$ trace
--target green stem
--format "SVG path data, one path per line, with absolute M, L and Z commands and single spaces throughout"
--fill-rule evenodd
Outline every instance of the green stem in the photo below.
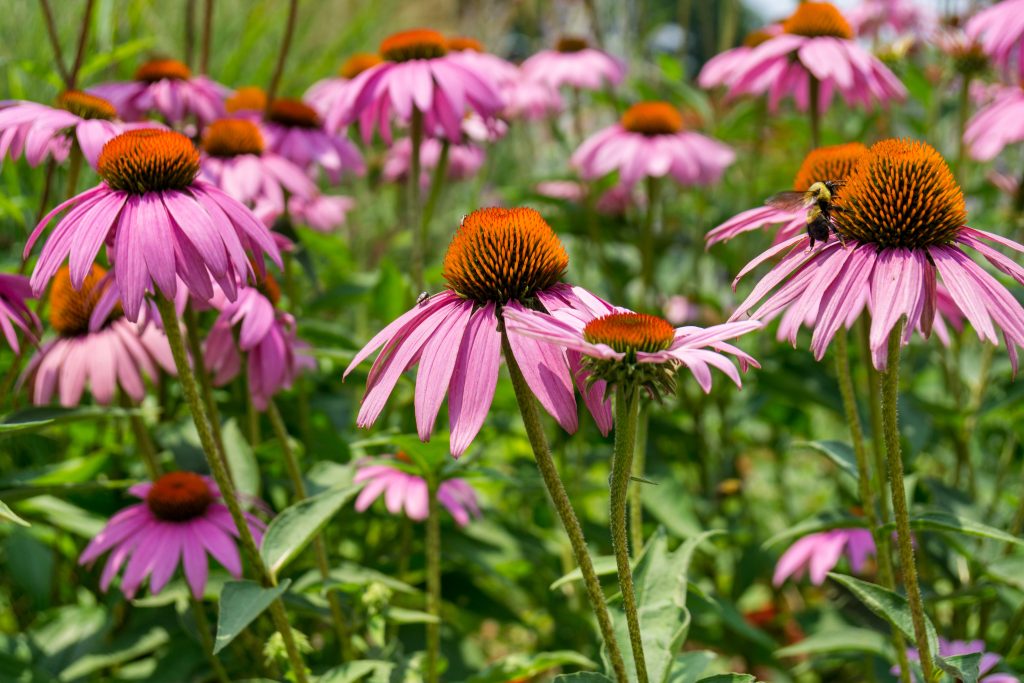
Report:
M 194 48 L 195 10 L 196 0 L 186 0 L 184 11 L 184 63 L 191 68 L 194 66 Z
M 591 608 L 595 615 L 616 679 L 620 683 L 629 683 L 624 661 L 616 640 L 614 629 L 599 579 L 594 568 L 579 521 L 574 511 L 551 455 L 541 422 L 536 400 L 526 381 L 512 352 L 503 323 L 499 322 L 502 339 L 502 349 L 527 434 L 541 475 L 556 511 L 569 539 L 586 588 Z
M 152 481 L 156 481 L 162 474 L 162 468 L 159 462 L 158 452 L 143 420 L 139 415 L 132 413 L 129 418 L 130 423 L 136 443 L 138 453 L 142 460 L 148 475 Z M 135 408 L 128 396 L 121 394 L 120 399 L 122 407 L 129 411 Z
M 231 679 L 217 656 L 213 654 L 214 641 L 210 624 L 201 601 L 191 597 L 191 603 L 192 611 L 195 618 L 196 625 L 203 651 L 219 683 L 231 683 Z
M 649 412 L 646 404 L 640 408 L 636 439 L 636 450 L 633 461 L 632 474 L 636 480 L 632 482 L 630 489 L 630 533 L 633 552 L 638 555 L 644 545 L 642 495 L 643 478 L 645 474 L 646 456 L 649 427 Z
M 73 141 L 69 155 L 69 167 L 65 194 L 66 198 L 71 198 L 75 194 L 80 173 L 83 155 L 77 141 Z
M 962 186 L 964 182 L 964 174 L 966 155 L 966 144 L 964 138 L 966 127 L 970 112 L 970 85 L 971 79 L 969 75 L 965 74 L 961 76 L 961 85 L 959 93 L 958 110 L 958 131 L 957 154 L 954 168 L 956 178 Z
M 61 46 L 52 11 L 47 0 L 39 0 L 44 17 L 44 21 L 50 43 L 54 53 L 55 61 L 58 70 L 67 88 L 70 81 L 70 75 L 65 66 Z
M 435 618 L 426 624 L 426 665 L 425 677 L 426 683 L 437 683 L 439 679 L 438 665 L 440 653 L 441 574 L 441 547 L 440 512 L 437 497 L 437 483 L 434 475 L 431 475 L 429 482 L 428 503 L 428 515 L 426 523 L 427 609 L 427 613 Z
M 820 83 L 816 77 L 809 75 L 809 112 L 811 143 L 812 150 L 820 147 L 820 122 L 821 114 L 819 104 Z
M 416 224 L 417 215 L 420 210 L 420 193 L 421 149 L 424 132 L 424 113 L 414 106 L 411 114 L 410 131 L 411 154 L 408 180 L 408 204 L 406 208 L 409 217 L 408 224 L 411 230 Z M 422 240 L 422 230 L 413 232 L 412 239 L 412 275 L 417 291 L 422 291 L 424 287 L 425 245 Z
M 424 264 L 429 261 L 429 249 L 430 223 L 443 188 L 449 163 L 450 142 L 447 139 L 443 140 L 439 158 L 432 175 L 428 197 L 420 216 L 420 226 L 418 238 Z
M 892 564 L 887 541 L 882 539 L 887 535 L 880 528 L 871 477 L 867 451 L 865 445 L 863 431 L 857 407 L 853 382 L 849 364 L 848 333 L 842 326 L 835 336 L 835 359 L 837 376 L 845 415 L 850 431 L 858 472 L 858 488 L 860 500 L 876 546 L 879 576 L 883 586 L 891 590 L 895 587 Z M 903 683 L 910 683 L 910 669 L 906 651 L 905 639 L 899 630 L 892 626 L 892 637 L 900 672 L 900 678 Z M 885 548 L 886 552 L 881 552 L 880 548 Z
M 276 586 L 276 579 L 263 562 L 257 545 L 242 510 L 222 453 L 218 448 L 187 355 L 174 303 L 162 296 L 156 296 L 156 302 L 177 369 L 179 382 L 185 399 L 189 407 L 208 465 L 239 534 L 242 546 L 250 563 L 256 571 L 261 583 L 266 587 Z M 278 597 L 270 605 L 271 615 L 276 628 L 281 636 L 297 683 L 307 683 L 308 679 L 304 662 L 295 642 L 282 600 Z
M 650 176 L 646 178 L 647 208 L 641 228 L 641 273 L 642 285 L 641 299 L 645 305 L 654 305 L 654 289 L 656 265 L 655 250 L 655 219 L 660 195 L 661 179 Z
M 222 453 L 224 452 L 223 438 L 221 428 L 221 417 L 213 393 L 212 385 L 209 373 L 205 365 L 205 359 L 199 334 L 200 327 L 197 314 L 192 306 L 188 305 L 185 310 L 186 337 L 193 365 L 195 375 L 198 380 L 201 394 L 210 422 L 216 444 Z
M 343 660 L 347 661 L 353 659 L 348 625 L 344 615 L 339 594 L 335 591 L 326 588 L 326 584 L 330 581 L 330 568 L 325 540 L 321 532 L 313 538 L 313 547 L 319 572 L 324 581 L 333 622 Z M 275 435 L 280 445 L 287 469 L 294 489 L 296 502 L 306 499 L 308 495 L 295 451 L 292 447 L 289 435 L 283 419 L 275 402 L 269 399 L 266 412 Z
M 632 576 L 626 520 L 627 504 L 633 456 L 635 448 L 639 403 L 639 392 L 636 386 L 625 389 L 620 385 L 615 390 L 615 438 L 610 485 L 610 527 L 613 550 L 616 560 L 618 578 L 631 644 L 638 683 L 648 683 L 648 678 L 642 640 L 642 636 Z
M 582 144 L 585 138 L 585 131 L 583 123 L 583 110 L 581 98 L 581 92 L 579 88 L 571 87 L 572 102 L 571 104 L 574 129 L 577 145 Z
M 898 550 L 902 575 L 912 619 L 916 645 L 920 654 L 920 662 L 925 681 L 934 681 L 934 665 L 927 636 L 925 612 L 919 585 L 905 489 L 897 409 L 899 386 L 899 368 L 904 322 L 901 318 L 889 334 L 887 367 L 882 374 L 882 390 L 881 405 L 890 489 L 896 525 Z
M 286 59 L 290 49 L 298 12 L 298 0 L 290 0 L 286 24 L 281 46 L 278 52 L 278 57 L 272 77 L 266 93 L 266 111 L 269 112 L 272 102 L 278 91 L 284 70 Z
M 214 0 L 205 0 L 204 7 L 202 37 L 200 59 L 200 74 L 208 74 L 209 60 L 212 40 L 213 26 Z
M 878 494 L 878 518 L 881 525 L 886 525 L 890 521 L 888 486 L 886 474 L 881 406 L 881 386 L 879 373 L 875 372 L 872 366 L 870 343 L 870 321 L 865 315 L 858 323 L 860 330 L 862 361 L 867 368 L 870 416 L 872 433 L 872 446 L 874 486 Z M 889 539 L 885 537 L 885 550 L 888 550 Z M 884 547 L 879 546 L 878 551 L 880 556 Z

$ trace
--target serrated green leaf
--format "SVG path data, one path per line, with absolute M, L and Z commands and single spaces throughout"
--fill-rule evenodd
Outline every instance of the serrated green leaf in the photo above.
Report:
M 289 579 L 272 588 L 265 588 L 251 580 L 237 580 L 225 583 L 220 599 L 216 640 L 212 654 L 216 655 L 228 645 L 277 598 L 284 594 L 290 583 Z
M 859 473 L 853 448 L 848 443 L 832 440 L 823 440 L 795 444 L 816 451 L 824 455 L 842 470 L 853 478 L 855 482 L 859 480 Z
M 647 669 L 651 681 L 661 683 L 668 679 L 674 658 L 682 645 L 689 627 L 690 615 L 686 607 L 689 564 L 698 545 L 710 537 L 724 532 L 716 530 L 708 531 L 689 539 L 673 552 L 668 552 L 668 541 L 665 529 L 659 526 L 636 561 L 633 577 Z M 634 669 L 626 618 L 619 597 L 609 602 L 610 612 L 627 670 Z M 602 651 L 607 670 L 611 670 L 604 647 Z
M 275 575 L 301 552 L 319 531 L 360 489 L 362 485 L 354 485 L 342 488 L 329 490 L 294 504 L 275 517 L 269 524 L 263 539 L 260 552 L 268 568 Z
M 909 641 L 914 642 L 915 638 L 910 609 L 906 598 L 883 587 L 846 575 L 830 572 L 828 576 L 845 587 L 863 604 L 875 614 L 897 628 Z M 933 654 L 937 654 L 939 650 L 937 634 L 934 627 L 925 614 L 925 623 L 929 649 Z

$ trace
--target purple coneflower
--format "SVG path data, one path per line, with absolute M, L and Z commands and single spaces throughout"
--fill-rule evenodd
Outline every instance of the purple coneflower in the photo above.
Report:
M 782 23 L 783 32 L 753 48 L 740 64 L 736 65 L 727 83 L 730 97 L 767 94 L 769 109 L 774 110 L 783 97 L 792 96 L 800 112 L 808 110 L 813 91 L 817 93 L 816 111 L 826 111 L 836 91 L 849 106 L 859 105 L 868 110 L 874 101 L 883 104 L 905 98 L 906 89 L 886 66 L 853 40 L 853 29 L 836 7 L 827 2 L 800 2 L 794 13 Z
M 292 222 L 307 226 L 320 232 L 330 232 L 344 225 L 348 214 L 355 206 L 355 199 L 342 195 L 326 195 L 318 193 L 310 197 L 291 196 L 288 201 L 288 214 Z M 280 207 L 266 202 L 259 202 L 254 208 L 254 212 L 268 227 L 272 227 L 283 212 Z
M 847 16 L 857 35 L 864 38 L 877 39 L 881 37 L 893 39 L 909 35 L 922 38 L 929 37 L 937 26 L 937 14 L 926 5 L 912 0 L 862 0 L 858 4 L 850 9 Z
M 499 324 L 502 316 L 535 301 L 548 309 L 581 306 L 580 297 L 593 295 L 560 283 L 569 259 L 559 239 L 536 210 L 525 208 L 484 208 L 465 216 L 445 255 L 443 272 L 448 288 L 424 300 L 383 329 L 358 352 L 345 372 L 345 377 L 374 352 L 381 349 L 371 369 L 357 421 L 361 428 L 374 424 L 403 372 L 418 364 L 414 403 L 419 438 L 428 441 L 445 395 L 449 394 L 450 450 L 456 458 L 464 452 L 482 426 L 494 396 L 502 350 Z M 509 335 L 512 351 L 538 401 L 566 431 L 573 432 L 579 427 L 572 376 L 565 353 L 546 344 L 522 335 Z M 611 425 L 610 415 L 599 417 L 608 409 L 592 401 L 588 390 L 583 397 L 598 418 L 598 425 L 606 434 Z
M 151 60 L 143 64 L 136 70 L 133 81 L 108 83 L 91 87 L 89 91 L 110 101 L 125 120 L 136 121 L 144 119 L 156 112 L 172 125 L 183 124 L 192 115 L 201 126 L 224 115 L 223 100 L 230 93 L 229 89 L 202 75 L 194 76 L 187 65 L 177 60 L 160 58 Z
M 261 124 L 265 137 L 268 151 L 275 153 L 306 170 L 321 169 L 333 183 L 339 182 L 344 173 L 362 174 L 365 170 L 363 158 L 355 144 L 342 134 L 329 132 L 324 129 L 320 116 L 315 109 L 299 100 L 279 98 L 272 102 Z
M 689 326 L 676 328 L 662 318 L 615 307 L 584 292 L 579 292 L 580 306 L 553 308 L 548 313 L 522 308 L 505 311 L 508 331 L 552 345 L 583 357 L 578 378 L 582 384 L 601 394 L 620 377 L 629 376 L 632 381 L 641 381 L 652 395 L 661 394 L 668 386 L 661 383 L 662 376 L 670 380 L 676 368 L 682 366 L 688 368 L 703 390 L 709 392 L 712 385 L 711 368 L 718 368 L 741 387 L 740 374 L 725 355 L 735 356 L 744 370 L 749 366 L 759 367 L 757 361 L 726 341 L 760 328 L 758 321 L 731 322 L 707 328 Z
M 998 269 L 1024 284 L 1024 268 L 990 246 L 991 242 L 1022 252 L 1024 245 L 965 225 L 966 211 L 963 195 L 944 159 L 929 145 L 915 141 L 889 139 L 875 143 L 850 176 L 840 194 L 833 220 L 843 240 L 833 239 L 810 252 L 806 235 L 797 235 L 769 249 L 746 266 L 737 277 L 737 281 L 765 261 L 785 252 L 784 256 L 758 284 L 732 316 L 737 320 L 762 302 L 752 315 L 763 320 L 786 311 L 778 334 L 795 339 L 796 330 L 810 320 L 814 326 L 811 349 L 820 360 L 840 326 L 850 327 L 866 308 L 871 314 L 870 344 L 874 366 L 880 370 L 886 368 L 888 335 L 902 318 L 907 318 L 903 340 L 906 344 L 915 329 L 928 336 L 936 319 L 938 275 L 958 308 L 984 340 L 998 345 L 997 329 L 1004 337 L 1013 368 L 1017 366 L 1017 346 L 1024 346 L 1024 309 L 1003 285 L 968 256 L 962 247 L 976 250 Z
M 663 102 L 644 102 L 633 105 L 623 115 L 620 122 L 606 128 L 587 139 L 572 155 L 571 164 L 580 170 L 583 179 L 594 179 L 618 171 L 620 184 L 629 187 L 647 177 L 658 178 L 668 175 L 681 185 L 688 186 L 713 184 L 720 179 L 724 171 L 735 159 L 735 154 L 728 146 L 698 133 L 685 130 L 682 113 L 670 104 Z
M 697 77 L 697 82 L 700 87 L 707 89 L 730 85 L 737 70 L 745 67 L 747 58 L 754 49 L 768 40 L 782 33 L 782 24 L 771 24 L 746 35 L 741 45 L 737 47 L 728 49 L 714 56 L 705 63 Z
M 387 511 L 393 515 L 403 514 L 415 521 L 424 521 L 429 515 L 429 491 L 426 479 L 403 468 L 403 464 L 409 459 L 399 452 L 396 456 L 367 459 L 359 463 L 354 479 L 354 483 L 366 483 L 355 501 L 355 509 L 360 512 L 366 511 L 383 493 Z M 437 501 L 447 509 L 459 526 L 465 526 L 474 517 L 479 517 L 481 513 L 476 493 L 470 484 L 461 478 L 449 478 L 440 483 L 437 490 Z
M 207 300 L 214 295 L 211 276 L 232 300 L 235 296 L 236 282 L 254 275 L 247 249 L 261 268 L 265 252 L 278 264 L 281 257 L 270 233 L 245 206 L 216 187 L 196 178 L 200 170 L 200 154 L 188 138 L 173 131 L 145 129 L 125 132 L 108 142 L 97 159 L 101 184 L 60 204 L 42 219 L 29 238 L 24 252 L 25 258 L 54 217 L 69 208 L 46 241 L 31 277 L 32 289 L 39 295 L 67 259 L 73 288 L 80 289 L 102 246 L 106 243 L 126 318 L 136 322 L 146 293 L 154 284 L 165 297 L 172 301 L 177 293 L 179 276 L 195 297 Z
M 290 387 L 300 372 L 315 367 L 315 360 L 307 353 L 308 345 L 297 337 L 295 320 L 291 315 L 277 309 L 280 293 L 277 283 L 269 274 L 261 280 L 260 287 L 242 287 L 235 302 L 215 298 L 213 305 L 219 309 L 219 314 L 206 339 L 204 354 L 207 366 L 213 375 L 214 383 L 219 386 L 229 382 L 240 373 L 243 360 L 240 351 L 246 353 L 248 386 L 255 407 L 264 411 L 273 395 Z
M 37 405 L 48 404 L 56 392 L 62 406 L 71 407 L 79 405 L 86 387 L 97 402 L 104 405 L 110 404 L 116 397 L 118 388 L 135 402 L 141 401 L 145 394 L 144 379 L 157 380 L 160 369 L 174 376 L 176 372 L 167 338 L 155 325 L 133 323 L 125 320 L 119 308 L 114 305 L 100 321 L 93 318 L 105 289 L 111 286 L 102 267 L 93 264 L 78 290 L 73 288 L 68 267 L 64 265 L 54 278 L 50 293 L 50 323 L 58 337 L 43 344 L 30 361 L 20 381 L 30 383 L 32 387 L 32 401 Z
M 343 106 L 348 96 L 348 91 L 357 76 L 367 70 L 379 64 L 383 61 L 379 55 L 371 53 L 356 53 L 347 59 L 338 70 L 337 76 L 319 80 L 312 85 L 303 96 L 303 100 L 315 109 L 322 117 L 326 117 L 329 112 L 336 107 Z
M 292 196 L 307 198 L 317 194 L 317 187 L 301 168 L 285 158 L 265 149 L 263 136 L 257 124 L 249 119 L 217 119 L 204 130 L 202 140 L 201 178 L 218 187 L 232 197 L 250 206 L 262 201 L 284 210 L 286 192 Z
M 104 553 L 111 551 L 100 580 L 101 589 L 106 591 L 123 566 L 121 590 L 131 600 L 142 584 L 149 578 L 150 594 L 155 595 L 162 591 L 180 564 L 193 596 L 202 599 L 208 576 L 208 553 L 237 579 L 242 576 L 242 565 L 236 542 L 239 534 L 227 507 L 219 501 L 221 495 L 213 481 L 194 473 L 178 471 L 166 474 L 155 481 L 137 484 L 128 489 L 129 494 L 144 501 L 124 509 L 113 516 L 101 532 L 91 540 L 79 559 L 79 564 L 90 565 Z M 258 544 L 265 528 L 263 521 L 249 513 L 244 513 L 252 534 Z
M 1015 80 L 1024 79 L 1024 22 L 1024 0 L 1004 0 L 975 14 L 966 24 L 965 31 L 969 37 L 980 42 L 984 50 L 994 62 L 1008 74 L 1015 66 L 1018 72 Z
M 776 565 L 772 581 L 775 587 L 781 586 L 787 578 L 800 579 L 806 572 L 812 584 L 820 586 L 845 552 L 853 572 L 858 573 L 862 570 L 868 557 L 876 554 L 876 548 L 871 532 L 865 529 L 849 528 L 810 534 L 801 538 L 788 548 L 779 559 Z
M 781 225 L 775 236 L 775 244 L 803 233 L 806 229 L 807 208 L 787 209 L 764 205 L 740 213 L 708 232 L 705 238 L 708 247 L 719 242 L 723 242 L 749 231 Z M 804 159 L 794 178 L 793 191 L 806 192 L 813 183 L 821 181 L 845 181 L 868 150 L 862 143 L 856 142 L 817 148 L 811 151 Z
M 41 329 L 40 321 L 34 312 L 27 306 L 26 301 L 32 298 L 32 290 L 29 282 L 26 277 L 19 275 L 0 273 L 0 328 L 8 344 L 15 353 L 20 353 L 19 329 L 26 334 L 29 339 L 35 341 Z
M 964 141 L 968 146 L 972 157 L 980 161 L 988 161 L 994 158 L 1008 145 L 1024 140 L 1024 88 L 1018 85 L 1002 87 L 996 96 L 968 121 L 964 134 Z
M 617 86 L 625 78 L 626 66 L 624 62 L 598 49 L 591 47 L 586 39 L 578 36 L 564 36 L 558 40 L 555 49 L 543 50 L 526 59 L 521 68 L 526 79 L 545 83 L 555 89 L 568 86 L 582 90 L 599 90 L 607 86 Z
M 75 139 L 89 165 L 95 167 L 99 155 L 105 143 L 126 130 L 136 128 L 140 124 L 127 124 L 117 120 L 117 113 L 112 104 L 100 97 L 72 89 L 58 96 L 55 107 L 33 102 L 19 101 L 0 109 L 0 159 L 8 155 L 13 160 L 23 153 L 29 166 L 36 166 L 48 156 L 59 162 L 66 160 Z M 148 127 L 155 127 L 161 125 L 153 122 Z
M 356 77 L 345 101 L 335 106 L 327 115 L 327 128 L 334 131 L 358 119 L 363 139 L 369 143 L 375 128 L 386 142 L 391 143 L 391 121 L 393 117 L 403 124 L 411 124 L 415 111 L 422 115 L 424 131 L 439 131 L 453 143 L 462 140 L 462 120 L 467 111 L 473 111 L 486 118 L 497 115 L 503 104 L 494 81 L 459 61 L 448 59 L 447 40 L 438 32 L 425 29 L 415 29 L 394 34 L 381 42 L 380 53 L 385 61 L 363 72 Z

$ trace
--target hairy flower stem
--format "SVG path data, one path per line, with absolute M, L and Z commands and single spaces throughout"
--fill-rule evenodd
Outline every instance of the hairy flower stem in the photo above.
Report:
M 821 115 L 819 99 L 820 87 L 820 81 L 814 76 L 809 74 L 808 92 L 809 106 L 808 110 L 809 114 L 811 145 L 812 150 L 820 147 L 820 123 Z
M 418 240 L 422 250 L 422 257 L 424 264 L 429 258 L 428 249 L 430 242 L 430 224 L 443 188 L 449 163 L 450 149 L 450 143 L 447 139 L 443 140 L 439 158 L 432 175 L 428 196 L 420 217 Z
M 541 423 L 536 401 L 512 352 L 503 323 L 499 322 L 502 338 L 502 350 L 511 379 L 522 418 L 540 473 L 557 513 L 569 539 L 577 564 L 580 569 L 591 607 L 597 621 L 616 679 L 620 683 L 629 683 L 624 661 L 616 641 L 614 629 L 599 579 L 594 568 L 581 527 L 553 460 Z
M 615 393 L 615 438 L 610 485 L 610 527 L 613 550 L 616 560 L 618 578 L 631 644 L 638 683 L 648 683 L 648 678 L 642 640 L 642 636 L 632 576 L 626 523 L 627 501 L 636 439 L 639 405 L 639 390 L 635 385 L 626 389 L 619 385 Z
M 420 208 L 420 187 L 419 182 L 421 170 L 421 149 L 424 133 L 424 116 L 417 106 L 413 106 L 410 125 L 411 156 L 408 183 L 408 197 L 406 210 L 409 216 L 408 224 L 414 231 Z M 412 258 L 411 271 L 417 292 L 424 289 L 424 271 L 426 244 L 423 238 L 423 230 L 413 232 L 412 238 Z
M 861 340 L 861 358 L 867 369 L 870 417 L 872 434 L 873 484 L 878 494 L 878 517 L 880 525 L 886 525 L 890 522 L 888 488 L 882 435 L 883 429 L 881 411 L 881 390 L 880 375 L 870 365 L 872 359 L 870 344 L 870 322 L 865 315 L 858 323 Z M 879 556 L 884 551 L 888 556 L 889 538 L 884 538 L 885 546 L 878 546 Z
M 849 428 L 858 471 L 858 487 L 860 502 L 864 510 L 875 543 L 879 577 L 884 587 L 891 590 L 895 589 L 895 583 L 887 539 L 883 540 L 886 535 L 880 528 L 863 431 L 857 407 L 853 382 L 849 363 L 847 331 L 841 326 L 835 337 L 835 359 L 837 376 L 845 415 Z M 902 683 L 910 683 L 910 669 L 907 657 L 905 640 L 902 634 L 896 627 L 892 627 L 892 639 L 897 658 Z
M 212 40 L 213 26 L 214 0 L 205 0 L 204 5 L 201 48 L 200 57 L 200 73 L 204 75 L 208 73 L 210 53 Z
M 75 140 L 71 146 L 69 157 L 69 168 L 67 178 L 67 183 L 65 192 L 66 198 L 70 198 L 75 195 L 83 157 L 79 144 Z
M 428 515 L 426 523 L 427 613 L 435 618 L 426 624 L 426 665 L 425 677 L 426 683 L 437 683 L 439 679 L 438 665 L 440 654 L 441 573 L 441 547 L 440 512 L 437 498 L 438 484 L 435 474 L 431 474 L 428 480 Z
M 142 417 L 132 412 L 129 416 L 130 425 L 136 442 L 137 452 L 141 459 L 148 475 L 153 482 L 162 475 L 162 468 L 160 464 L 157 450 Z M 121 406 L 128 411 L 134 411 L 135 407 L 129 397 L 121 392 L 120 399 Z
M 901 319 L 890 332 L 888 343 L 888 358 L 886 370 L 882 374 L 882 390 L 881 405 L 890 489 L 893 506 L 901 571 L 911 614 L 916 645 L 920 654 L 920 663 L 926 681 L 934 681 L 934 666 L 927 636 L 925 612 L 919 586 L 905 490 L 897 408 L 899 385 L 899 366 L 903 332 L 905 321 Z
M 656 267 L 655 248 L 655 219 L 658 208 L 661 187 L 660 178 L 652 177 L 646 177 L 647 208 L 641 228 L 641 275 L 642 285 L 641 300 L 644 306 L 654 306 L 654 288 Z
M 290 0 L 286 24 L 281 46 L 278 52 L 278 57 L 272 77 L 266 93 L 266 111 L 269 112 L 274 98 L 279 88 L 283 74 L 287 56 L 290 50 L 298 12 L 298 0 Z
M 217 656 L 213 654 L 214 641 L 212 631 L 202 602 L 191 596 L 190 600 L 198 634 L 203 652 L 217 679 L 220 683 L 231 683 L 231 679 Z
M 330 568 L 326 543 L 321 531 L 314 538 L 312 543 L 318 570 L 324 582 L 333 622 L 343 660 L 348 661 L 354 658 L 351 646 L 349 629 L 344 614 L 339 594 L 334 590 L 327 589 L 326 585 L 330 580 Z M 296 502 L 306 499 L 308 495 L 297 457 L 291 443 L 285 423 L 275 402 L 269 399 L 266 412 L 283 454 L 285 463 L 294 491 Z
M 184 311 L 185 318 L 186 334 L 189 351 L 192 359 L 195 375 L 198 380 L 201 394 L 210 420 L 210 424 L 215 441 L 221 453 L 225 452 L 221 426 L 221 417 L 213 393 L 211 380 L 205 364 L 205 359 L 199 335 L 200 328 L 197 314 L 190 304 Z
M 276 585 L 276 580 L 263 561 L 256 543 L 238 500 L 238 496 L 230 477 L 225 460 L 214 439 L 208 416 L 189 362 L 174 303 L 162 296 L 157 295 L 156 301 L 178 373 L 178 377 L 184 397 L 189 407 L 208 465 L 239 534 L 242 546 L 262 585 L 267 588 Z M 308 683 L 306 668 L 290 627 L 283 601 L 277 597 L 269 606 L 275 627 L 280 634 L 297 683 Z
M 645 541 L 643 531 L 642 491 L 647 447 L 649 428 L 649 412 L 646 404 L 640 408 L 636 438 L 636 450 L 633 461 L 632 475 L 635 480 L 630 487 L 630 500 L 629 504 L 630 522 L 630 535 L 633 552 L 638 554 L 643 547 Z

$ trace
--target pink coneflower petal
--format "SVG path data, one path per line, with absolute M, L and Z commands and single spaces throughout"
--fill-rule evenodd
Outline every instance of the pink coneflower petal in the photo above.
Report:
M 453 374 L 450 389 L 449 408 L 452 455 L 457 458 L 464 452 L 481 428 L 492 401 L 496 386 L 501 350 L 501 337 L 496 328 L 495 305 L 491 303 L 476 311 L 468 324 Z
M 417 372 L 414 404 L 418 435 L 424 441 L 428 439 L 432 431 L 448 386 L 458 359 L 462 341 L 474 309 L 470 302 L 464 302 L 441 323 L 424 347 Z

